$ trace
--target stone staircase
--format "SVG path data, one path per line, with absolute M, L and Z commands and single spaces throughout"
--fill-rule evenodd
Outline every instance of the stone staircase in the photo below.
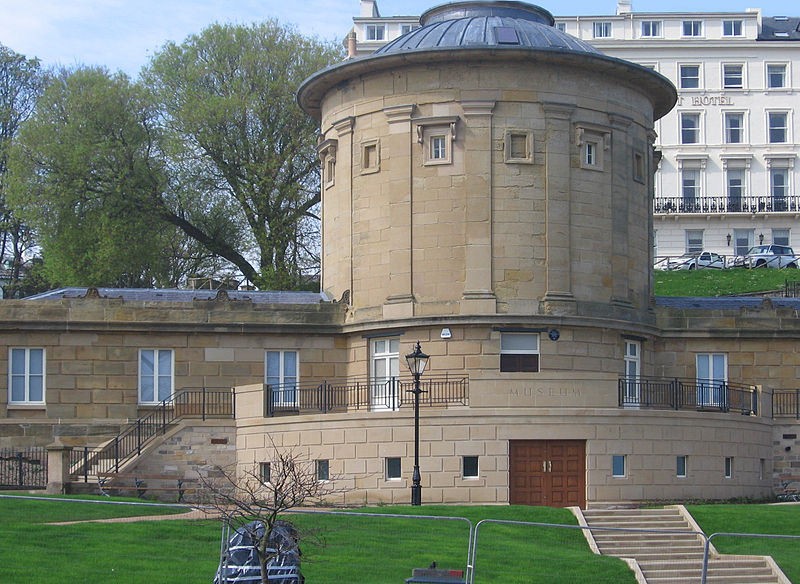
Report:
M 593 529 L 584 531 L 591 546 L 597 553 L 634 560 L 639 584 L 701 584 L 704 549 L 704 539 L 699 528 L 685 509 L 679 506 L 660 509 L 592 509 L 582 511 L 583 523 Z M 771 558 L 760 556 L 727 556 L 718 554 L 712 545 L 710 552 L 706 583 L 711 584 L 791 584 Z M 622 528 L 636 530 L 657 530 L 663 533 L 651 533 L 636 531 L 614 531 L 596 528 Z

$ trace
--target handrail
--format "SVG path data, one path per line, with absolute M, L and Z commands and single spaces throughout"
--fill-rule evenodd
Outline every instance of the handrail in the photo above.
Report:
M 655 214 L 686 213 L 748 213 L 785 212 L 797 212 L 800 208 L 800 199 L 797 195 L 775 196 L 767 194 L 764 195 L 742 195 L 738 197 L 727 195 L 705 195 L 692 197 L 676 196 L 654 196 L 653 209 Z
M 235 392 L 233 388 L 204 388 L 184 388 L 162 401 L 146 414 L 128 425 L 115 437 L 103 447 L 92 449 L 88 448 L 72 450 L 70 461 L 70 474 L 84 477 L 84 481 L 88 481 L 88 476 L 97 472 L 118 472 L 121 465 L 136 456 L 141 455 L 142 449 L 157 436 L 165 434 L 168 427 L 179 419 L 188 418 L 203 418 L 235 417 Z
M 413 388 L 413 378 L 388 377 L 384 378 L 347 378 L 298 383 L 264 384 L 263 411 L 266 418 L 277 414 L 326 413 L 333 411 L 368 410 L 395 410 L 409 406 L 414 402 L 410 392 Z M 445 374 L 440 376 L 428 376 L 419 380 L 423 392 L 420 396 L 420 405 L 424 407 L 445 407 L 449 405 L 469 405 L 469 379 L 468 375 L 454 376 Z
M 704 381 L 688 378 L 666 378 L 621 376 L 618 383 L 619 407 L 632 407 L 679 410 L 683 409 L 703 411 L 739 412 L 743 415 L 758 415 L 758 400 L 755 386 L 727 381 Z
M 771 400 L 772 404 L 772 418 L 790 417 L 800 421 L 800 389 L 780 390 L 775 389 L 772 393 Z

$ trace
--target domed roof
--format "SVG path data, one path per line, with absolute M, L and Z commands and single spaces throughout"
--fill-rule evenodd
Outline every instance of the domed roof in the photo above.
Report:
M 422 26 L 388 43 L 376 51 L 375 55 L 441 49 L 468 48 L 551 49 L 596 54 L 603 54 L 590 45 L 553 27 L 554 19 L 548 11 L 538 6 L 521 2 L 500 0 L 491 2 L 483 1 L 456 2 L 435 7 L 425 12 L 420 19 Z

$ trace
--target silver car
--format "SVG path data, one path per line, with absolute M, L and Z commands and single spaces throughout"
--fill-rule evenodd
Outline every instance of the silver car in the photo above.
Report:
M 788 246 L 773 244 L 761 245 L 750 248 L 744 258 L 744 265 L 751 268 L 761 268 L 765 267 L 780 268 L 797 268 L 799 261 L 792 248 Z
M 712 252 L 704 251 L 699 253 L 687 254 L 676 259 L 671 269 L 678 270 L 713 269 L 722 269 L 726 267 L 724 256 Z

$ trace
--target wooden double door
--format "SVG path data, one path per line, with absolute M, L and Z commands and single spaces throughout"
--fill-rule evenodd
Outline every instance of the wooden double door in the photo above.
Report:
M 582 440 L 511 440 L 510 444 L 509 479 L 511 504 L 540 505 L 557 507 L 576 506 L 586 508 L 585 459 L 586 443 Z

